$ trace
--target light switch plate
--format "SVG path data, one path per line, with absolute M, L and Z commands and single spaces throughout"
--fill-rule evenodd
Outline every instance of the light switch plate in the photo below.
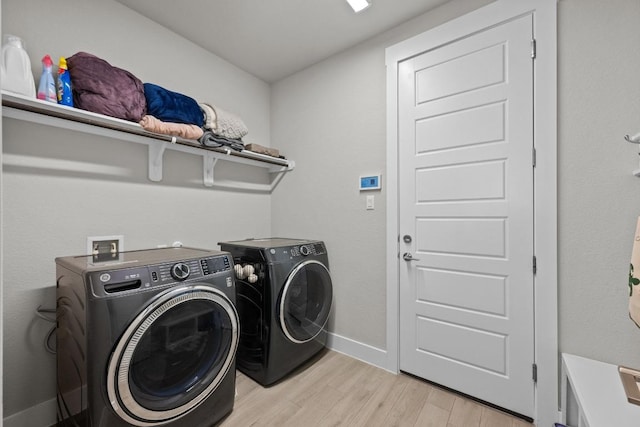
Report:
M 374 203 L 375 199 L 374 195 L 367 195 L 366 198 L 366 209 L 369 210 L 374 210 L 375 208 L 375 207 Z

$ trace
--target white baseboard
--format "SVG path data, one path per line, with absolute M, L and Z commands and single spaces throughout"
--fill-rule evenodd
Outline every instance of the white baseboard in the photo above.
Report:
M 56 425 L 56 400 L 55 398 L 31 407 L 7 417 L 3 419 L 3 427 L 23 427 L 27 426 L 34 427 L 48 427 Z
M 335 351 L 339 352 L 377 367 L 387 370 L 387 352 L 383 350 L 333 333 L 329 333 L 327 339 L 327 347 Z

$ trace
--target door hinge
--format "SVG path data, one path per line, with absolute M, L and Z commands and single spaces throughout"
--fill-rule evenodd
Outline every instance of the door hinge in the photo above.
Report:
M 536 48 L 536 39 L 532 39 L 531 42 L 531 58 L 534 59 L 536 58 L 536 53 L 537 55 Z
M 534 276 L 537 272 L 537 259 L 535 255 L 534 254 L 532 261 L 532 269 Z
M 535 364 L 532 364 L 532 378 L 534 382 L 537 382 L 537 364 L 533 363 Z
M 537 162 L 537 152 L 534 146 L 532 149 L 532 164 L 535 169 Z

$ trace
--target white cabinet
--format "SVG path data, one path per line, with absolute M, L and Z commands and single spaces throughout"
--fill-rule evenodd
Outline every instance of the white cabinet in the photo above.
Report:
M 561 398 L 562 420 L 567 426 L 576 427 L 640 427 L 640 406 L 628 402 L 618 371 L 618 366 L 568 354 L 562 354 L 562 383 Z

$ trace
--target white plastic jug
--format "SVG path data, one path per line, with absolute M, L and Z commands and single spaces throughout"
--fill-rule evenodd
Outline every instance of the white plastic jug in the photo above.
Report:
M 23 41 L 19 37 L 11 35 L 5 35 L 5 42 L 2 47 L 0 62 L 0 80 L 2 89 L 7 91 L 32 97 L 36 97 L 35 81 L 31 69 L 30 59 L 24 47 Z

